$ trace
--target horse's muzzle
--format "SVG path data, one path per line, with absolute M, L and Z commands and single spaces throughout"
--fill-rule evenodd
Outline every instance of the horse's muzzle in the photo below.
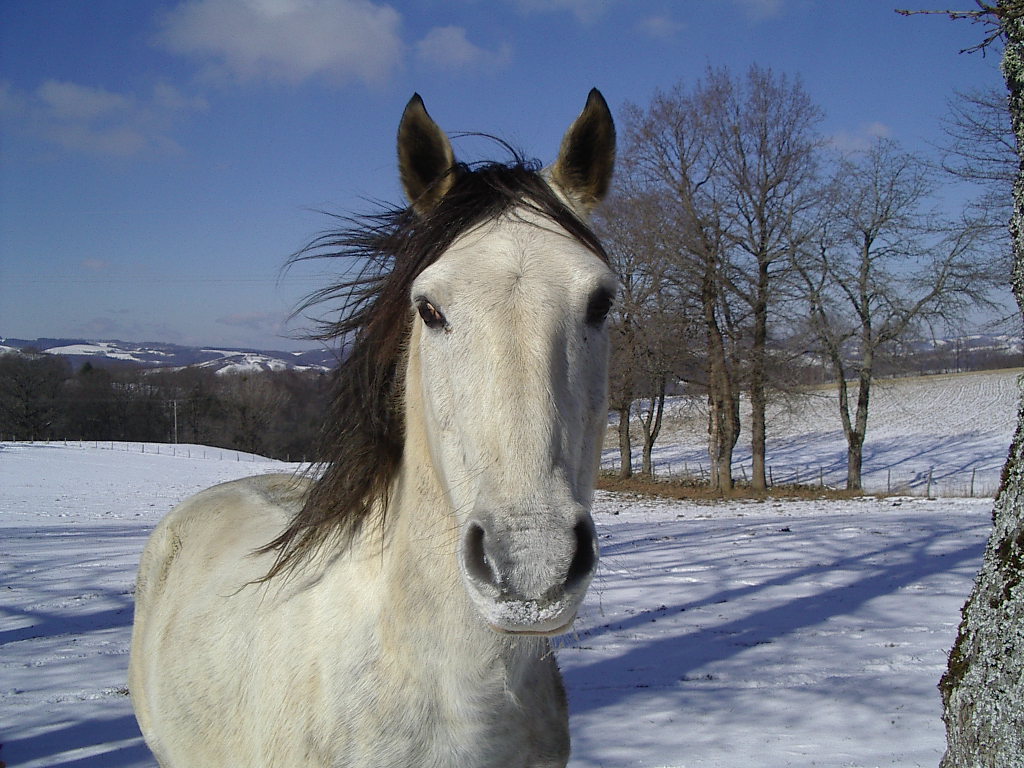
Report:
M 577 517 L 574 526 L 557 529 L 500 525 L 490 516 L 477 516 L 466 523 L 460 555 L 462 569 L 470 596 L 485 620 L 496 631 L 520 634 L 559 634 L 569 629 L 594 573 L 598 560 L 598 544 L 590 515 L 582 511 Z

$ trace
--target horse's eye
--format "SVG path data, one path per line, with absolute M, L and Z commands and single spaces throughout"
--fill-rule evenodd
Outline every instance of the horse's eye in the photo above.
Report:
M 425 325 L 429 328 L 434 329 L 444 329 L 447 325 L 447 321 L 443 314 L 426 298 L 421 297 L 416 300 L 416 308 Z
M 595 326 L 600 325 L 606 318 L 613 304 L 613 295 L 608 291 L 604 289 L 600 289 L 591 296 L 587 307 L 586 320 L 587 324 Z

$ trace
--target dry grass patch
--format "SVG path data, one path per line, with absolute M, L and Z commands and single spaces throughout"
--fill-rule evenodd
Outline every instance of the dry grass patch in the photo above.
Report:
M 866 494 L 862 491 L 838 490 L 809 485 L 776 485 L 765 491 L 755 491 L 745 484 L 738 483 L 732 491 L 724 492 L 712 488 L 706 483 L 696 480 L 673 478 L 660 479 L 638 474 L 624 480 L 613 472 L 603 472 L 598 475 L 597 488 L 601 490 L 675 499 L 705 501 L 728 499 L 797 499 L 801 500 L 824 499 L 846 499 L 875 494 Z

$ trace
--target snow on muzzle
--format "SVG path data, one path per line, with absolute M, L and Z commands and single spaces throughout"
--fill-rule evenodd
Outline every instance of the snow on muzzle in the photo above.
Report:
M 597 538 L 589 512 L 580 508 L 567 515 L 552 515 L 550 510 L 542 508 L 535 510 L 503 510 L 501 514 L 477 513 L 465 523 L 460 554 L 461 568 L 472 601 L 491 628 L 499 632 L 553 635 L 566 631 L 573 621 L 594 573 L 598 560 Z M 569 517 L 563 524 L 552 524 L 551 517 Z M 542 523 L 530 525 L 530 521 L 539 519 Z

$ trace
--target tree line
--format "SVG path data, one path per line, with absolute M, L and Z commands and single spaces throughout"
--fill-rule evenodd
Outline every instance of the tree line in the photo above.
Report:
M 107 440 L 201 444 L 234 449 L 286 460 L 301 460 L 310 456 L 327 408 L 330 375 L 313 372 L 285 371 L 219 375 L 208 369 L 190 367 L 174 370 L 119 367 L 110 369 L 86 363 L 75 371 L 67 358 L 28 351 L 0 355 L 0 439 L 27 440 Z
M 848 488 L 859 489 L 872 383 L 880 371 L 897 369 L 912 340 L 956 332 L 973 312 L 997 309 L 991 293 L 1009 274 L 1006 232 L 1016 158 L 1005 106 L 978 107 L 999 99 L 973 93 L 959 98 L 945 128 L 950 141 L 940 163 L 910 151 L 887 137 L 872 138 L 854 151 L 839 151 L 821 132 L 823 116 L 799 81 L 755 65 L 740 76 L 724 68 L 709 68 L 700 79 L 657 92 L 647 105 L 627 105 L 616 189 L 596 222 L 624 284 L 613 318 L 614 349 L 609 402 L 618 415 L 621 474 L 632 474 L 632 426 L 642 429 L 642 471 L 649 474 L 651 449 L 659 433 L 666 394 L 680 390 L 706 397 L 712 485 L 725 492 L 733 487 L 732 455 L 741 435 L 740 398 L 748 401 L 753 490 L 766 489 L 766 407 L 772 393 L 802 384 L 809 368 L 826 368 L 839 390 L 838 414 L 848 445 Z M 945 177 L 980 183 L 986 194 L 954 211 L 940 203 Z

